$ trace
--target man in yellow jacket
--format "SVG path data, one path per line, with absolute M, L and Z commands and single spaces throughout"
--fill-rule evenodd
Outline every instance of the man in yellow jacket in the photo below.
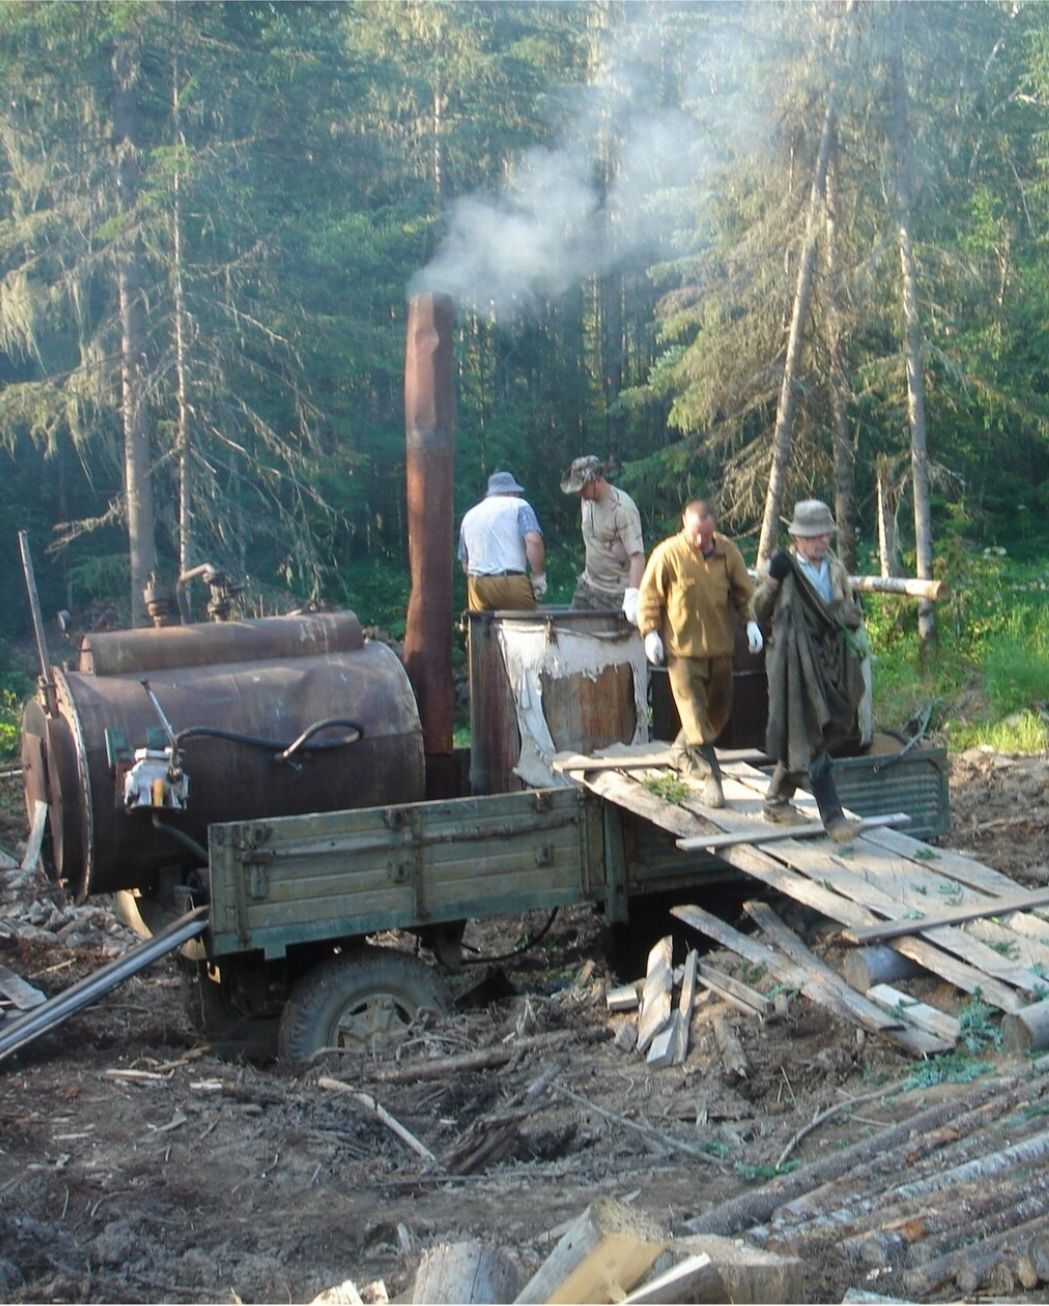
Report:
M 649 662 L 658 665 L 666 661 L 671 688 L 681 721 L 681 729 L 674 743 L 674 762 L 682 772 L 704 778 L 703 799 L 711 807 L 725 806 L 714 742 L 729 720 L 732 704 L 732 669 L 736 622 L 745 627 L 751 653 L 761 652 L 763 640 L 752 610 L 753 588 L 744 560 L 734 543 L 716 531 L 717 522 L 713 508 L 705 499 L 688 502 L 683 513 L 683 530 L 656 546 L 647 564 L 639 587 L 638 626 Z

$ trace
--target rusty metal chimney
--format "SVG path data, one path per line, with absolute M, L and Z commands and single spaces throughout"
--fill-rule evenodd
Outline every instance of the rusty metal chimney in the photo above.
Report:
M 460 790 L 458 769 L 453 750 L 454 689 L 452 680 L 453 458 L 453 306 L 450 296 L 423 292 L 409 302 L 405 371 L 406 467 L 409 560 L 411 585 L 406 624 L 404 663 L 418 702 L 426 757 L 427 797 L 456 797 Z

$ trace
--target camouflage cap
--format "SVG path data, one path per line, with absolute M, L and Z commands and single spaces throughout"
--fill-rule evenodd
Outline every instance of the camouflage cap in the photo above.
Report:
M 587 455 L 574 460 L 560 482 L 561 490 L 567 494 L 579 493 L 588 483 L 605 475 L 605 466 L 600 459 L 592 455 Z

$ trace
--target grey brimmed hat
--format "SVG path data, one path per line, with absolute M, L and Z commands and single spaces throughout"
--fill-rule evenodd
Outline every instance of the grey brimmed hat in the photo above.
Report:
M 590 482 L 605 475 L 605 467 L 601 460 L 595 456 L 590 455 L 580 457 L 574 460 L 560 481 L 561 490 L 566 494 L 578 493 Z
M 518 483 L 510 472 L 504 471 L 496 471 L 488 477 L 488 485 L 486 497 L 494 495 L 523 493 L 523 487 Z
M 793 519 L 788 524 L 788 531 L 792 536 L 811 537 L 835 534 L 837 528 L 830 509 L 827 504 L 819 500 L 812 499 L 799 501 L 795 504 Z

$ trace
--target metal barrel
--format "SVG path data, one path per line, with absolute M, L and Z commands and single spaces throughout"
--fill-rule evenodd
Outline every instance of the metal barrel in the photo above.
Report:
M 422 735 L 414 697 L 401 662 L 384 643 L 365 641 L 352 612 L 106 633 L 85 638 L 78 669 L 55 673 L 59 713 L 51 716 L 37 699 L 27 704 L 23 719 L 24 790 L 28 806 L 41 797 L 50 803 L 50 853 L 54 872 L 81 896 L 131 887 L 150 893 L 159 873 L 200 864 L 192 845 L 207 845 L 210 824 L 415 801 L 425 796 Z M 181 764 L 190 781 L 187 810 L 124 810 L 119 774 L 112 753 L 114 731 L 120 731 L 129 749 L 142 748 L 159 720 L 141 683 L 143 672 L 180 740 Z M 276 755 L 312 725 L 333 718 L 357 721 L 364 737 L 353 743 L 355 732 L 332 725 L 308 743 L 283 764 Z

